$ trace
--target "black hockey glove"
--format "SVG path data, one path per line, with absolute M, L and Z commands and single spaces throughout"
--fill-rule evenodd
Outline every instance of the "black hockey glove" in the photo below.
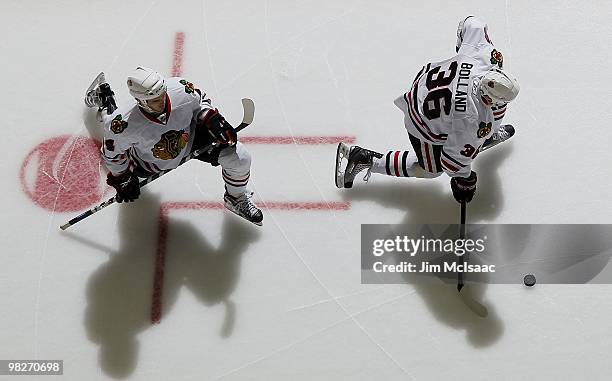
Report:
M 477 174 L 472 170 L 469 177 L 455 177 L 451 178 L 451 187 L 453 195 L 457 202 L 461 203 L 466 202 L 467 203 L 471 201 L 476 190 Z
M 198 114 L 197 119 L 198 125 L 205 127 L 216 142 L 221 145 L 234 145 L 237 140 L 237 135 L 234 129 L 217 110 L 211 111 L 214 114 L 204 116 L 207 110 L 203 110 Z
M 108 173 L 107 178 L 107 184 L 115 188 L 117 193 L 116 196 L 116 200 L 118 203 L 127 202 L 131 202 L 135 200 L 139 197 L 140 193 L 140 189 L 139 180 L 137 176 L 130 172 L 126 172 L 126 173 L 118 176 L 114 176 L 110 173 Z

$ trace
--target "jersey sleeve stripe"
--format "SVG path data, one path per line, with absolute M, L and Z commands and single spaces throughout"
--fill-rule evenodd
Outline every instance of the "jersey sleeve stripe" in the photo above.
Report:
M 114 156 L 109 156 L 106 150 L 106 149 L 103 148 L 103 152 L 105 157 L 110 160 L 125 158 L 125 153 L 121 152 Z
M 462 168 L 465 167 L 467 166 L 463 164 L 457 160 L 453 158 L 449 155 L 443 150 L 442 151 L 442 155 L 451 162 L 457 165 Z
M 444 159 L 441 159 L 441 163 L 444 169 L 448 170 L 446 171 L 456 172 L 460 169 L 455 167 L 449 163 Z
M 105 156 L 105 161 L 116 163 L 122 163 L 126 161 L 127 159 L 127 157 L 126 156 L 122 154 L 123 155 L 118 155 L 111 158 L 107 156 Z
M 386 171 L 387 175 L 391 176 L 390 164 L 390 160 L 392 151 L 389 151 L 386 156 Z
M 120 159 L 107 159 L 106 162 L 110 162 L 114 164 L 121 165 L 125 164 L 128 160 L 127 158 L 122 158 Z

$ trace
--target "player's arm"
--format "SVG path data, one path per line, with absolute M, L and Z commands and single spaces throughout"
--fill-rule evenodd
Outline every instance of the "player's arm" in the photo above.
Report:
M 477 49 L 484 45 L 493 45 L 488 33 L 488 26 L 484 21 L 474 16 L 468 16 L 468 17 L 460 21 L 458 26 L 457 33 L 456 52 L 459 53 L 463 48 L 468 49 Z
M 457 126 L 453 123 L 454 128 L 447 138 L 447 140 L 443 146 L 440 157 L 442 168 L 450 177 L 468 177 L 471 171 L 471 163 L 478 153 L 479 141 L 470 136 L 468 132 L 455 129 Z
M 217 143 L 223 145 L 232 145 L 236 143 L 237 137 L 233 127 L 229 124 L 216 108 L 213 107 L 210 99 L 207 94 L 199 89 L 195 89 L 193 94 L 196 99 L 194 103 L 194 116 L 196 120 L 196 124 L 197 128 L 205 128 Z
M 453 121 L 453 129 L 442 149 L 440 159 L 442 168 L 451 178 L 451 187 L 453 195 L 458 202 L 470 202 L 476 190 L 477 176 L 475 172 L 471 169 L 472 162 L 478 154 L 481 147 L 484 141 L 484 135 L 479 137 L 478 127 L 468 119 L 461 119 L 463 120 Z
M 104 142 L 101 149 L 103 161 L 106 167 L 112 175 L 118 176 L 130 171 L 130 162 L 128 150 L 123 150 L 115 139 L 104 136 Z
M 104 141 L 101 149 L 103 161 L 106 167 L 110 171 L 107 175 L 107 184 L 113 187 L 117 191 L 116 200 L 120 203 L 124 201 L 129 202 L 136 200 L 140 194 L 139 178 L 133 172 L 133 168 L 129 154 L 129 146 L 125 144 L 122 140 L 118 139 L 110 132 L 104 135 Z

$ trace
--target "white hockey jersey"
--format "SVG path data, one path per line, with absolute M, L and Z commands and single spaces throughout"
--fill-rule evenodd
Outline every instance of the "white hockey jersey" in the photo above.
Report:
M 464 20 L 463 37 L 457 55 L 447 60 L 428 64 L 417 74 L 410 91 L 397 98 L 394 103 L 405 113 L 405 126 L 408 132 L 425 143 L 443 146 L 440 156 L 441 168 L 451 177 L 457 176 L 468 177 L 471 171 L 471 163 L 478 153 L 485 140 L 498 130 L 506 110 L 506 105 L 498 109 L 482 104 L 478 91 L 480 79 L 486 72 L 495 67 L 502 67 L 503 55 L 495 49 L 488 34 L 487 25 L 481 20 L 472 16 Z M 426 170 L 433 172 L 431 162 Z
M 134 99 L 116 110 L 110 115 L 103 115 L 102 120 L 104 127 L 104 142 L 101 149 L 104 162 L 106 166 L 113 175 L 117 175 L 130 171 L 137 165 L 152 174 L 160 171 L 177 167 L 182 159 L 189 154 L 193 143 L 195 128 L 195 116 L 202 110 L 212 110 L 211 103 L 206 94 L 195 88 L 193 84 L 181 78 L 174 77 L 166 79 L 167 88 L 166 101 L 166 113 L 157 118 L 151 116 L 140 109 Z

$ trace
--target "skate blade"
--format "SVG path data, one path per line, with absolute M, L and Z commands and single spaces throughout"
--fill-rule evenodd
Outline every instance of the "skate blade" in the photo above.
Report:
M 249 220 L 243 216 L 234 208 L 232 204 L 228 202 L 224 202 L 224 204 L 225 208 L 241 218 L 245 220 L 258 226 L 263 226 L 263 220 L 260 222 L 254 222 Z
M 342 142 L 338 144 L 336 159 L 335 176 L 335 183 L 337 188 L 344 188 L 344 173 L 341 169 L 342 165 L 342 159 L 348 159 L 350 151 L 350 147 Z

